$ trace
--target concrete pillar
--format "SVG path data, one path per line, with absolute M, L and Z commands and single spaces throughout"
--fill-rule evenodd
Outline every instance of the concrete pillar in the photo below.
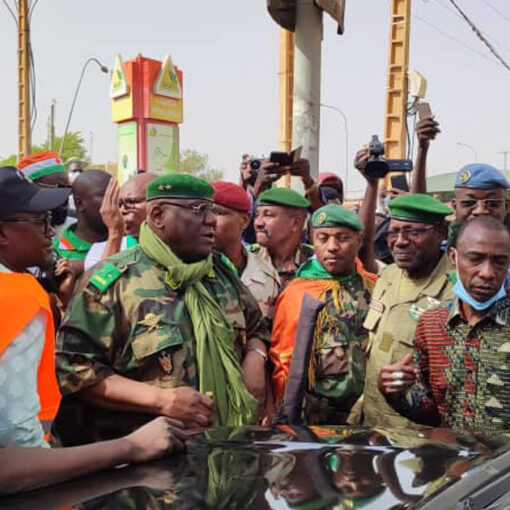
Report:
M 321 47 L 323 31 L 323 12 L 315 5 L 314 0 L 300 0 L 297 4 L 297 17 L 295 34 L 294 87 L 293 116 L 292 147 L 303 146 L 302 157 L 310 160 L 312 176 L 317 179 L 319 168 L 320 114 L 321 66 Z M 298 190 L 302 186 L 298 179 L 293 179 L 292 187 Z

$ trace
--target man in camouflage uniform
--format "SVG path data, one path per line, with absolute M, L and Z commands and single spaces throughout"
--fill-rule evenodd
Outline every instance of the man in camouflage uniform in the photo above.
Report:
M 356 214 L 339 205 L 329 204 L 317 210 L 312 217 L 313 237 L 316 255 L 298 270 L 296 277 L 280 295 L 276 304 L 270 357 L 274 364 L 273 386 L 277 407 L 283 406 L 282 413 L 284 421 L 295 423 L 301 421 L 301 409 L 304 408 L 304 420 L 309 424 L 336 424 L 345 423 L 353 405 L 362 393 L 364 381 L 364 369 L 363 348 L 368 336 L 362 325 L 367 314 L 371 291 L 375 284 L 375 275 L 365 272 L 356 257 L 362 241 L 363 225 Z M 300 401 L 303 396 L 296 387 L 306 387 L 303 406 Z M 316 300 L 317 305 L 308 305 L 310 297 Z M 306 331 L 306 322 L 313 327 Z
M 250 246 L 249 251 L 256 254 L 261 259 L 273 270 L 271 276 L 264 268 L 264 272 L 272 279 L 272 295 L 267 301 L 261 304 L 266 316 L 272 319 L 274 306 L 279 294 L 295 276 L 297 269 L 313 255 L 313 248 L 300 242 L 307 215 L 309 204 L 308 200 L 292 189 L 284 188 L 272 188 L 259 195 L 255 212 L 254 228 L 256 232 L 257 244 Z M 250 270 L 245 278 L 247 279 L 256 280 L 256 275 Z
M 191 427 L 213 424 L 234 424 L 256 417 L 256 404 L 248 389 L 263 406 L 265 398 L 265 369 L 267 332 L 263 326 L 261 313 L 254 299 L 234 273 L 230 264 L 217 255 L 211 256 L 216 219 L 212 211 L 213 188 L 203 180 L 184 174 L 170 174 L 152 181 L 147 188 L 148 215 L 140 236 L 140 245 L 107 259 L 91 277 L 83 290 L 75 295 L 57 340 L 57 373 L 64 399 L 57 431 L 65 444 L 115 437 L 144 423 L 153 415 L 165 415 L 179 420 Z M 204 268 L 199 279 L 189 284 L 188 273 Z M 206 396 L 207 383 L 211 388 L 218 382 L 224 383 Z M 172 257 L 172 264 L 162 258 L 161 252 Z M 239 417 L 228 414 L 239 409 Z
M 451 209 L 437 200 L 424 194 L 406 194 L 391 200 L 388 205 L 391 217 L 387 235 L 388 245 L 395 263 L 384 268 L 376 284 L 364 326 L 370 332 L 367 352 L 368 357 L 363 398 L 364 425 L 387 427 L 416 427 L 411 421 L 398 414 L 386 401 L 378 387 L 378 378 L 382 367 L 399 361 L 413 350 L 413 339 L 418 319 L 424 311 L 438 306 L 441 300 L 451 296 L 452 283 L 450 279 L 451 265 L 441 247 L 446 235 L 445 217 L 452 213 Z
M 217 219 L 217 225 L 215 233 L 215 249 L 226 256 L 234 265 L 240 278 L 256 299 L 265 318 L 271 323 L 272 319 L 272 304 L 278 292 L 277 274 L 272 264 L 263 258 L 260 251 L 247 249 L 242 242 L 242 234 L 251 221 L 251 203 L 248 193 L 239 186 L 228 182 L 218 181 L 211 184 L 215 189 L 214 200 L 215 204 L 214 209 Z

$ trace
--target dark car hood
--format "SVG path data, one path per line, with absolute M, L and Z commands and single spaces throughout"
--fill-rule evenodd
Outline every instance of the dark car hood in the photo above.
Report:
M 0 501 L 1 508 L 60 508 L 73 505 L 85 509 L 262 509 L 300 509 L 304 510 L 333 509 L 394 509 L 419 507 L 453 486 L 471 477 L 492 459 L 510 450 L 510 440 L 502 435 L 493 436 L 442 429 L 425 429 L 418 431 L 399 429 L 370 429 L 346 427 L 301 427 L 280 426 L 270 429 L 250 427 L 237 429 L 213 429 L 190 437 L 187 454 L 150 464 L 117 469 L 51 488 Z

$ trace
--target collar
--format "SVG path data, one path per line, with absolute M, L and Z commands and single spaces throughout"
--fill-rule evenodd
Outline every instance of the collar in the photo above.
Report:
M 4 265 L 0 263 L 0 272 L 7 273 L 11 273 L 14 271 L 12 271 Z
M 480 322 L 490 320 L 502 326 L 510 326 L 510 298 L 507 294 L 507 297 L 498 301 L 487 310 Z M 451 324 L 457 320 L 467 322 L 461 308 L 461 302 L 458 297 L 454 297 L 447 305 L 448 311 L 447 324 Z
M 62 234 L 61 239 L 65 239 L 69 243 L 71 244 L 74 250 L 81 252 L 89 251 L 92 245 L 86 241 L 77 236 L 75 232 L 78 223 L 73 223 L 66 228 Z

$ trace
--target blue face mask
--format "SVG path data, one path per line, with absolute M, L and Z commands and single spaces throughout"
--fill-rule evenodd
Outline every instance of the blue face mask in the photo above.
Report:
M 457 268 L 457 281 L 452 290 L 455 295 L 461 300 L 469 305 L 476 310 L 481 311 L 485 310 L 492 306 L 495 302 L 501 299 L 506 297 L 505 284 L 503 283 L 501 287 L 497 293 L 487 301 L 483 302 L 478 301 L 471 296 L 467 291 L 464 286 L 461 280 L 459 273 Z

